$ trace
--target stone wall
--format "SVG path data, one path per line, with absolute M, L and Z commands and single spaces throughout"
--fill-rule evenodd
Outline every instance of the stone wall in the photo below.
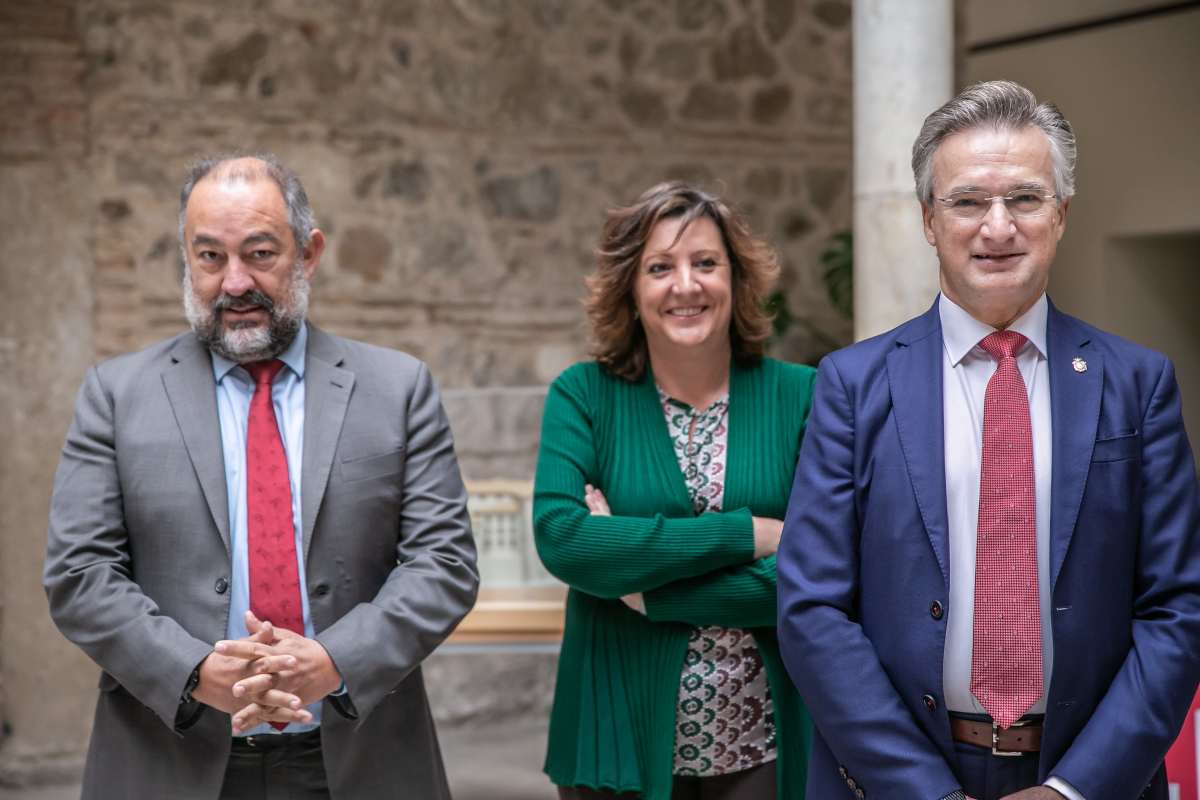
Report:
M 86 51 L 92 151 L 87 168 L 97 202 L 89 218 L 95 258 L 97 348 L 101 356 L 140 346 L 179 329 L 174 209 L 182 165 L 196 154 L 234 148 L 274 150 L 301 172 L 331 246 L 318 278 L 314 317 L 332 330 L 408 350 L 428 360 L 447 387 L 543 384 L 584 351 L 578 300 L 605 209 L 668 176 L 695 179 L 730 196 L 783 251 L 788 296 L 802 320 L 780 352 L 807 359 L 846 339 L 848 327 L 824 302 L 817 256 L 829 233 L 848 227 L 849 78 L 848 4 L 821 1 L 802 14 L 798 3 L 701 0 L 572 3 L 564 0 L 232 4 L 219 13 L 208 3 L 152 4 L 109 0 L 82 4 L 80 24 Z
M 631 200 L 651 183 L 674 177 L 698 181 L 740 206 L 782 253 L 786 295 L 796 322 L 774 349 L 780 357 L 809 361 L 849 339 L 850 328 L 825 299 L 819 255 L 830 234 L 850 227 L 850 56 L 848 0 L 341 0 L 263 0 L 255 3 L 128 0 L 0 1 L 0 209 L 7 255 L 0 266 L 0 432 L 6 445 L 0 474 L 0 691 L 7 736 L 0 745 L 0 781 L 36 763 L 73 763 L 87 734 L 95 670 L 52 631 L 38 583 L 51 476 L 81 374 L 90 360 L 145 345 L 182 328 L 176 232 L 177 191 L 186 163 L 201 154 L 233 149 L 274 151 L 302 174 L 330 245 L 315 284 L 313 317 L 335 332 L 407 350 L 427 360 L 442 385 L 489 409 L 497 429 L 474 422 L 458 434 L 470 477 L 529 477 L 534 441 L 522 439 L 535 424 L 519 387 L 544 385 L 587 349 L 579 302 L 605 208 Z M 500 400 L 470 399 L 470 390 L 512 387 Z M 503 449 L 488 449 L 487 436 L 504 429 Z

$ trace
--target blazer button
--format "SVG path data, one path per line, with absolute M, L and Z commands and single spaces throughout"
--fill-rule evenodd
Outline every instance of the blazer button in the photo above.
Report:
M 922 699 L 925 706 L 930 713 L 935 712 L 937 708 L 937 700 L 932 694 L 925 694 Z
M 934 620 L 941 620 L 944 615 L 944 608 L 940 601 L 935 600 L 930 604 L 929 613 Z
M 313 590 L 313 595 L 317 597 L 323 597 L 329 594 L 331 588 L 326 584 L 322 583 L 315 586 Z
M 855 795 L 858 800 L 864 800 L 865 796 L 864 790 L 860 787 L 855 790 Z
M 225 577 L 220 577 L 215 581 L 214 590 L 217 594 L 225 594 L 229 587 L 229 583 Z
M 847 771 L 844 766 L 839 766 L 838 771 L 840 776 L 844 781 L 848 775 Z

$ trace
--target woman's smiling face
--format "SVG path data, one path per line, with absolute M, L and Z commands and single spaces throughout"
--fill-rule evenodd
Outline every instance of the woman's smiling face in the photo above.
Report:
M 727 352 L 730 346 L 730 327 L 732 312 L 732 268 L 720 230 L 711 218 L 704 216 L 694 219 L 681 232 L 684 217 L 680 216 L 660 220 L 651 231 L 641 257 L 633 291 L 634 299 L 651 351 L 663 353 L 676 348 L 710 347 Z

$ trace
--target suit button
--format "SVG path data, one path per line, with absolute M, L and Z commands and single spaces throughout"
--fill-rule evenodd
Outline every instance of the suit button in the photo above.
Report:
M 931 616 L 934 620 L 941 620 L 944 615 L 944 608 L 940 601 L 935 600 L 931 603 L 929 611 Z
M 922 699 L 925 706 L 929 712 L 935 712 L 937 708 L 937 702 L 935 697 L 930 694 L 925 694 Z
M 317 597 L 323 597 L 329 594 L 331 588 L 326 584 L 322 583 L 315 586 L 313 590 L 313 595 Z
M 852 778 L 848 778 L 847 783 L 848 787 L 852 790 L 858 789 L 856 781 Z
M 863 800 L 865 797 L 865 793 L 863 789 L 859 788 L 855 790 L 855 795 L 858 800 Z
M 847 779 L 848 775 L 847 771 L 844 766 L 839 766 L 838 771 L 840 776 L 843 780 Z
M 229 587 L 229 583 L 225 577 L 219 577 L 214 584 L 214 591 L 218 594 L 225 594 Z

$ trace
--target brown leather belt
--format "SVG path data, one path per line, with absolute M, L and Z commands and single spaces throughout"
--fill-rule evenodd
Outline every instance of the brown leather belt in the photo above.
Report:
M 1019 721 L 1006 729 L 1000 729 L 991 721 L 977 720 L 951 715 L 950 722 L 952 737 L 955 741 L 990 749 L 993 755 L 1004 756 L 1017 756 L 1040 751 L 1043 728 L 1041 719 L 1029 721 Z

